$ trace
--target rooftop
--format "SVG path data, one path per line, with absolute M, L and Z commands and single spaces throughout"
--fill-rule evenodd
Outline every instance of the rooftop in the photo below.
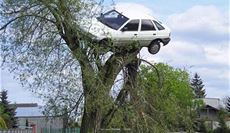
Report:
M 203 100 L 206 106 L 207 106 L 207 105 L 216 109 L 220 109 L 221 107 L 220 99 L 216 98 L 204 98 Z
M 38 107 L 38 104 L 36 103 L 21 103 L 17 104 L 10 104 L 13 106 L 17 108 L 18 107 Z
M 36 103 L 24 103 L 20 104 L 14 104 L 15 107 L 16 105 L 16 117 L 42 117 L 44 116 L 42 112 L 43 110 L 42 106 L 40 106 Z

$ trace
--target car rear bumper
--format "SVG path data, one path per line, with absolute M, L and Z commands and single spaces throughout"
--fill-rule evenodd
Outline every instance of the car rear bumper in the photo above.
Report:
M 166 38 L 162 39 L 162 41 L 164 46 L 168 44 L 169 43 L 171 39 L 169 38 Z

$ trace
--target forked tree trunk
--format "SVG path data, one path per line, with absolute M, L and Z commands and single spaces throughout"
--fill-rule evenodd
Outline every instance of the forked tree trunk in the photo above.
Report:
M 81 133 L 98 133 L 102 132 L 99 130 L 102 128 L 107 128 L 111 121 L 116 111 L 116 109 L 114 110 L 108 108 L 108 111 L 112 111 L 110 113 L 102 114 L 102 110 L 100 110 L 100 108 L 89 109 L 87 108 L 87 104 L 93 104 L 87 102 L 92 102 L 93 100 L 97 100 L 97 98 L 100 98 L 106 99 L 110 97 L 110 94 L 104 95 L 104 97 L 93 97 L 89 96 L 88 98 L 85 98 L 85 104 L 83 116 L 81 126 Z M 132 89 L 135 85 L 136 78 L 137 74 L 137 70 L 139 66 L 139 63 L 136 57 L 135 60 L 130 61 L 126 66 L 128 73 L 127 73 L 128 78 L 124 86 L 129 89 L 126 90 L 128 90 Z M 122 102 L 124 102 L 124 100 L 124 98 L 123 98 L 119 100 L 123 100 Z M 132 95 L 131 90 L 129 94 Z M 96 99 L 91 99 L 93 98 L 95 98 Z M 130 54 L 130 55 L 134 56 L 131 54 Z M 106 78 L 105 76 L 104 78 Z M 94 89 L 96 89 L 95 87 Z M 99 87 L 98 89 L 100 89 Z M 125 89 L 124 87 L 123 89 Z M 89 97 L 90 99 L 88 99 Z

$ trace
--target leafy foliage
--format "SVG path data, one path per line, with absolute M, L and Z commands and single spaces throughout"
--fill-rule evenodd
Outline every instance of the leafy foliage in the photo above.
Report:
M 9 101 L 7 100 L 8 96 L 7 98 L 7 92 L 8 91 L 5 90 L 1 91 L 0 100 L 1 98 L 0 105 L 1 111 L 0 109 L 1 118 L 5 121 L 5 125 L 6 124 L 8 128 L 13 128 L 17 126 L 17 120 L 15 116 L 16 115 L 15 108 L 9 105 Z
M 7 129 L 7 126 L 5 121 L 4 118 L 7 119 L 9 117 L 8 114 L 4 113 L 3 114 L 4 108 L 0 103 L 0 129 Z
M 205 93 L 205 89 L 203 89 L 204 85 L 203 86 L 203 82 L 199 75 L 196 73 L 195 73 L 194 77 L 191 82 L 192 89 L 193 89 L 195 94 L 195 98 L 205 98 L 206 94 Z
M 74 117 L 79 116 L 79 112 L 84 111 L 79 106 L 83 101 L 82 95 L 83 91 L 82 86 L 81 68 L 78 60 L 73 55 L 71 50 L 67 44 L 71 42 L 64 40 L 61 32 L 60 25 L 61 25 L 63 29 L 64 23 L 60 24 L 61 18 L 65 22 L 69 29 L 74 29 L 74 31 L 66 31 L 64 32 L 72 35 L 66 35 L 69 39 L 73 35 L 77 37 L 75 41 L 78 43 L 78 37 L 80 38 L 79 23 L 78 21 L 92 16 L 91 8 L 97 3 L 90 0 L 85 1 L 81 0 L 55 1 L 31 0 L 13 1 L 15 0 L 3 0 L 0 5 L 1 11 L 0 9 L 1 20 L 0 24 L 4 24 L 0 32 L 1 48 L 1 56 L 3 59 L 3 63 L 13 72 L 18 74 L 17 79 L 21 81 L 22 85 L 28 88 L 33 92 L 39 95 L 47 103 L 46 114 L 49 115 L 64 115 L 66 107 L 69 116 Z M 69 14 L 65 11 L 63 1 L 67 5 Z M 72 15 L 69 21 L 65 20 Z M 85 44 L 88 42 L 85 38 Z M 79 103 L 75 100 L 79 99 Z M 82 51 L 87 51 L 87 48 Z M 83 61 L 87 61 L 88 59 Z
M 7 129 L 7 127 L 5 122 L 3 118 L 2 117 L 1 115 L 0 117 L 0 129 Z
M 195 115 L 193 106 L 194 104 L 192 91 L 190 87 L 189 78 L 189 74 L 185 71 L 180 69 L 176 69 L 170 66 L 165 64 L 160 63 L 154 65 L 156 68 L 155 70 L 152 66 L 142 66 L 139 73 L 137 87 L 133 93 L 136 93 L 137 97 L 133 97 L 134 100 L 131 100 L 132 105 L 128 102 L 124 108 L 118 112 L 119 115 L 123 115 L 123 117 L 114 118 L 113 123 L 125 123 L 125 121 L 130 122 L 130 125 L 125 125 L 126 129 L 130 126 L 137 132 L 157 132 L 180 131 L 182 130 L 191 132 Z M 160 72 L 161 78 L 158 77 L 156 69 Z M 159 80 L 161 80 L 161 84 L 159 87 Z M 125 116 L 125 120 L 120 118 L 124 118 Z

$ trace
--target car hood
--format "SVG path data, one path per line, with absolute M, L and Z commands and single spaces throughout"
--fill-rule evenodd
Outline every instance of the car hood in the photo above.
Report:
M 103 39 L 104 38 L 107 36 L 111 36 L 111 33 L 116 30 L 114 30 L 107 26 L 102 23 L 95 18 L 92 19 L 88 21 L 84 21 L 81 27 L 83 28 L 83 30 L 90 34 L 90 35 L 94 37 Z

